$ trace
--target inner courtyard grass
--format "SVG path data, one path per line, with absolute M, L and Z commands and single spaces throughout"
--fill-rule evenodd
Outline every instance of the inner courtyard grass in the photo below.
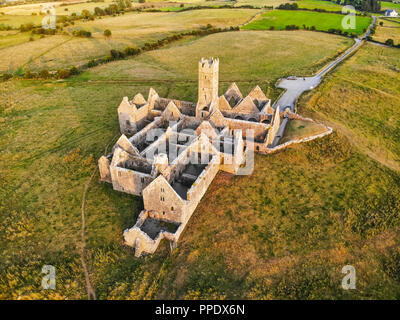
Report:
M 325 132 L 328 129 L 323 125 L 318 123 L 307 121 L 302 120 L 298 120 L 292 119 L 294 120 L 290 120 L 288 124 L 280 142 L 282 144 L 291 140 L 300 139 Z
M 349 34 L 353 33 L 357 35 L 363 34 L 371 22 L 371 17 L 364 17 L 356 16 L 356 25 L 355 29 L 344 29 L 342 26 L 343 15 L 328 13 L 311 12 L 307 11 L 279 10 L 273 10 L 275 11 L 270 11 L 263 14 L 256 20 L 242 27 L 242 29 L 249 30 L 267 30 L 272 27 L 277 30 L 284 30 L 287 25 L 296 25 L 303 29 L 303 25 L 310 28 L 314 26 L 316 30 L 323 31 L 327 31 L 330 29 L 341 29 L 344 33 L 346 30 Z
M 301 112 L 320 111 L 325 117 L 341 124 L 331 136 L 294 147 L 274 155 L 257 155 L 252 176 L 235 176 L 219 173 L 188 224 L 175 251 L 171 253 L 164 242 L 154 255 L 136 259 L 132 249 L 122 246 L 122 231 L 132 226 L 143 205 L 141 198 L 114 191 L 110 185 L 99 182 L 96 174 L 87 192 L 86 217 L 87 261 L 90 279 L 99 299 L 203 298 L 284 299 L 397 299 L 400 294 L 400 283 L 394 269 L 400 261 L 399 242 L 400 174 L 373 159 L 362 148 L 365 142 L 375 145 L 379 140 L 398 156 L 396 123 L 399 60 L 396 51 L 367 45 L 347 63 L 337 69 L 341 82 L 357 72 L 359 84 L 343 89 L 334 75 L 320 87 L 320 104 L 309 102 L 301 107 Z M 85 280 L 79 258 L 82 192 L 85 184 L 95 169 L 99 156 L 110 150 L 119 133 L 116 109 L 123 96 L 131 97 L 138 92 L 147 93 L 150 85 L 165 97 L 196 100 L 198 59 L 201 55 L 220 57 L 220 92 L 225 91 L 231 80 L 237 80 L 244 95 L 258 83 L 265 91 L 281 73 L 297 74 L 312 70 L 342 47 L 349 45 L 349 39 L 320 33 L 264 32 L 248 31 L 213 35 L 148 53 L 135 58 L 103 65 L 65 81 L 38 81 L 12 80 L 0 84 L 0 164 L 0 249 L 2 253 L 0 269 L 0 299 L 86 299 Z M 357 290 L 341 290 L 341 268 L 347 264 L 355 265 L 357 272 Z M 43 290 L 41 269 L 44 264 L 55 265 L 57 274 L 57 290 Z M 372 97 L 372 105 L 359 98 L 353 106 L 346 91 L 363 90 Z M 341 114 L 358 110 L 354 124 Z M 353 128 L 353 136 L 349 140 L 346 127 Z M 380 128 L 372 119 L 387 121 Z M 312 37 L 313 41 L 304 42 L 305 36 Z

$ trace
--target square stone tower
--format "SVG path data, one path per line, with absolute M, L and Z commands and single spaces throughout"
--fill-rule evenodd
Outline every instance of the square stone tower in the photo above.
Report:
M 219 59 L 209 58 L 211 59 L 206 59 L 202 58 L 199 63 L 198 76 L 199 76 L 198 87 L 198 100 L 196 108 L 196 118 L 206 118 L 212 110 L 211 109 L 212 105 L 217 105 L 218 97 L 219 71 Z

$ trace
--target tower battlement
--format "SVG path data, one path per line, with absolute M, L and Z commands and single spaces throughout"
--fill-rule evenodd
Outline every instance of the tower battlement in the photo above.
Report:
M 211 103 L 216 103 L 218 99 L 218 90 L 219 59 L 209 58 L 211 59 L 206 59 L 202 58 L 199 63 L 199 67 L 198 74 L 199 78 L 198 87 L 198 102 L 196 108 L 196 117 L 203 118 L 209 114 L 211 110 L 210 107 Z
M 214 72 L 218 72 L 219 68 L 219 59 L 211 57 L 210 59 L 201 58 L 201 59 L 199 62 L 199 71 L 202 72 L 208 72 L 206 73 Z

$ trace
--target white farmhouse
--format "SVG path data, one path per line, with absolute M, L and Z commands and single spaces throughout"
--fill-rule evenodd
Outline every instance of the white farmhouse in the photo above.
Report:
M 398 12 L 397 12 L 394 10 L 386 10 L 385 12 L 385 16 L 393 17 L 397 17 L 399 16 Z

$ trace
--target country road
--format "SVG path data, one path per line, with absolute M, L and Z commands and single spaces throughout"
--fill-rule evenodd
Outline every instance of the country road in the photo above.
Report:
M 296 101 L 301 95 L 303 92 L 311 90 L 318 86 L 325 75 L 341 62 L 344 60 L 361 46 L 365 40 L 370 34 L 371 29 L 376 23 L 377 17 L 374 17 L 364 36 L 360 38 L 355 38 L 355 44 L 331 63 L 326 66 L 314 76 L 310 77 L 291 77 L 279 80 L 276 86 L 279 88 L 286 89 L 283 95 L 274 103 L 273 107 L 275 110 L 278 106 L 281 112 L 287 109 L 294 113 L 295 112 L 294 108 Z M 285 131 L 286 126 L 288 122 L 288 116 L 285 116 L 276 135 L 271 147 L 277 146 Z

